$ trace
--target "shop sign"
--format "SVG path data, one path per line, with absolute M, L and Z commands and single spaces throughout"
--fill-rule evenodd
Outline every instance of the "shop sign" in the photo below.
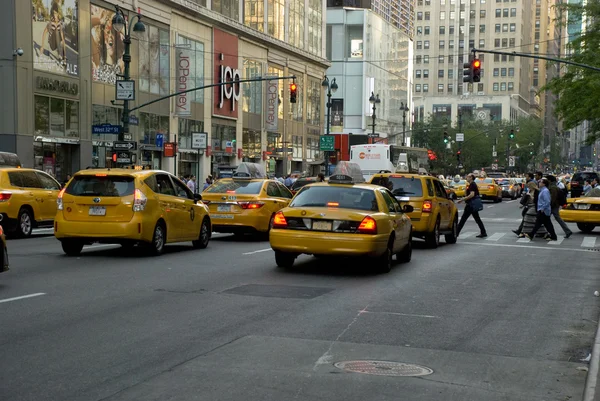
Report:
M 243 149 L 237 149 L 237 155 L 238 159 L 242 159 L 243 157 Z
M 165 143 L 164 144 L 164 157 L 174 157 L 177 151 L 177 144 L 174 142 L 167 142 Z
M 208 134 L 204 132 L 202 133 L 192 133 L 192 148 L 195 149 L 206 149 L 207 145 L 207 138 Z
M 278 127 L 278 119 L 279 97 L 279 80 L 267 80 L 266 101 L 266 114 L 265 127 L 267 131 L 277 131 Z M 277 76 L 276 74 L 271 76 Z
M 219 109 L 223 108 L 226 100 L 229 100 L 231 111 L 235 111 L 235 104 L 239 101 L 240 95 L 240 84 L 239 84 L 221 85 L 220 86 L 219 105 Z M 220 67 L 219 78 L 220 78 L 219 82 L 222 83 L 241 80 L 241 75 L 238 69 L 233 69 L 228 66 L 226 67 L 222 65 Z M 224 59 L 224 55 L 222 53 L 221 58 Z
M 238 37 L 213 27 L 213 72 L 215 79 L 215 83 L 225 83 L 241 79 L 238 62 Z M 215 102 L 213 108 L 213 114 L 229 118 L 238 118 L 238 108 L 235 104 L 240 100 L 241 88 L 240 83 L 234 84 L 231 83 L 223 85 L 214 86 L 214 96 Z
M 112 148 L 113 146 L 113 142 L 111 141 L 92 141 L 93 146 L 105 147 L 109 147 Z
M 119 134 L 123 128 L 119 125 L 114 125 L 106 123 L 107 124 L 104 124 L 92 125 L 92 134 Z
M 178 46 L 176 49 L 176 88 L 177 92 L 182 92 L 191 89 L 190 84 L 193 82 L 190 78 L 190 72 L 191 66 L 189 46 L 188 47 Z M 191 115 L 191 96 L 194 93 L 182 93 L 176 96 L 175 114 L 181 116 L 187 116 Z
M 233 149 L 233 142 L 231 141 L 225 141 L 225 152 L 228 153 L 232 153 Z
M 33 141 L 39 142 L 52 143 L 73 144 L 79 144 L 80 140 L 77 138 L 52 137 L 40 136 L 35 136 Z
M 74 96 L 78 95 L 78 84 L 65 81 L 61 81 L 57 79 L 53 79 L 45 77 L 38 76 L 36 79 L 36 88 L 39 90 L 43 90 L 55 92 L 65 94 L 74 95 Z
M 156 147 L 162 148 L 163 147 L 164 139 L 164 134 L 157 133 L 155 139 L 155 143 Z

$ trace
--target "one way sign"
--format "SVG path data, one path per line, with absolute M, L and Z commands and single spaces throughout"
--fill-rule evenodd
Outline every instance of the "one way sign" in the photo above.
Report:
M 137 142 L 115 141 L 113 144 L 113 149 L 116 150 L 126 150 L 128 151 L 137 149 Z
M 116 91 L 116 100 L 135 100 L 135 81 L 131 80 L 118 80 L 115 85 Z

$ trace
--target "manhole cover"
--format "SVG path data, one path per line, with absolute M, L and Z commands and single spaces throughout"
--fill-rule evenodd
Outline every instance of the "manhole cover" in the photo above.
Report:
M 343 370 L 356 373 L 360 373 L 373 375 L 390 376 L 400 376 L 404 377 L 417 376 L 422 376 L 432 374 L 433 370 L 429 368 L 413 364 L 384 361 L 378 361 L 360 360 L 358 361 L 346 361 L 334 363 L 336 367 Z

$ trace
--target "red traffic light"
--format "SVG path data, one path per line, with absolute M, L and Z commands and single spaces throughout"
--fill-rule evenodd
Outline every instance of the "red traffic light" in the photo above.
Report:
M 292 91 L 296 91 L 297 87 L 297 85 L 293 83 L 291 84 L 290 85 L 290 90 Z
M 476 68 L 480 68 L 481 64 L 480 60 L 478 59 L 477 59 L 473 61 L 473 67 Z
M 112 156 L 112 160 L 113 162 L 117 162 L 117 153 L 113 153 Z

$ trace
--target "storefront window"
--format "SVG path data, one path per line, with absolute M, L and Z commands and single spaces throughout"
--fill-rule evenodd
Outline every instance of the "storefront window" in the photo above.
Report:
M 284 88 L 284 81 L 280 79 L 279 84 L 279 91 L 278 114 L 278 118 L 283 119 L 283 110 Z M 268 66 L 268 71 L 269 75 L 276 75 L 280 77 L 284 76 L 283 75 L 283 69 L 282 69 L 275 67 L 270 66 L 269 68 Z
M 230 156 L 236 152 L 236 128 L 233 126 L 228 126 L 213 124 L 212 128 L 213 128 L 212 138 L 211 141 L 212 151 L 215 156 L 220 155 Z
M 189 88 L 204 86 L 204 44 L 179 35 L 179 43 L 182 44 L 189 45 L 189 49 L 188 53 L 190 58 L 190 75 L 188 78 L 190 82 Z M 204 99 L 204 90 L 198 90 L 189 94 L 189 96 L 194 102 L 203 103 Z
M 184 149 L 192 149 L 192 133 L 197 133 L 204 132 L 204 123 L 201 121 L 179 118 L 178 131 L 178 140 L 179 148 Z
M 320 82 L 315 79 L 311 78 L 308 80 L 307 97 L 307 124 L 314 125 L 320 125 L 320 115 L 321 99 L 322 87 Z
M 285 0 L 268 0 L 268 33 L 277 39 L 281 40 L 285 40 Z
M 243 134 L 243 153 L 245 158 L 252 159 L 259 159 L 261 156 L 261 132 L 244 129 Z
M 49 135 L 49 97 L 40 96 L 36 95 L 34 100 L 35 104 L 35 127 L 34 127 L 36 135 Z
M 92 150 L 93 162 L 93 166 L 99 168 L 111 168 L 116 167 L 116 163 L 112 163 L 112 142 L 118 140 L 118 134 L 102 134 L 92 133 L 92 140 L 93 146 Z M 92 125 L 98 125 L 105 124 L 118 125 L 122 124 L 121 119 L 121 109 L 102 105 L 92 105 Z
M 267 133 L 267 154 L 271 156 L 274 156 L 277 148 L 281 148 L 282 146 L 281 139 L 281 135 L 276 133 Z
M 160 29 L 145 22 L 146 28 L 145 32 L 139 34 L 139 87 L 141 91 L 148 92 L 159 95 L 167 95 L 169 92 L 169 82 L 170 78 L 169 63 L 170 48 L 168 31 Z
M 309 0 L 309 21 L 308 44 L 308 51 L 318 56 L 321 56 L 322 50 L 322 33 L 323 19 L 322 10 L 323 6 L 321 1 L 317 0 Z
M 304 48 L 304 25 L 305 11 L 304 0 L 291 0 L 289 3 L 289 43 L 292 45 L 302 49 Z
M 363 25 L 350 25 L 346 27 L 347 36 L 346 51 L 347 57 L 352 58 L 363 58 Z
M 292 138 L 292 157 L 296 159 L 302 159 L 303 156 L 302 151 L 303 148 L 302 143 L 302 136 L 295 136 L 295 134 Z
M 50 98 L 50 135 L 55 136 L 65 136 L 65 103 L 63 99 L 54 98 Z
M 57 137 L 79 137 L 79 102 L 50 97 L 36 95 L 34 100 L 35 106 L 35 116 L 34 129 L 36 135 L 49 135 Z
M 262 114 L 262 82 L 252 82 L 250 83 L 243 84 L 243 111 L 245 112 L 257 114 Z M 245 79 L 257 77 L 260 77 L 262 73 L 262 65 L 260 62 L 247 59 L 244 59 L 244 69 L 243 73 Z
M 244 24 L 263 33 L 264 30 L 264 1 L 260 0 L 244 0 Z
M 211 4 L 212 4 L 211 9 L 225 16 L 233 19 L 237 21 L 239 20 L 239 0 L 213 0 Z
M 303 107 L 304 87 L 303 74 L 294 72 L 292 72 L 292 75 L 296 76 L 297 92 L 297 102 L 294 104 L 290 104 L 292 113 L 292 119 L 298 121 L 303 122 Z M 289 79 L 289 84 L 293 83 L 293 79 Z
M 67 100 L 65 104 L 66 104 L 66 135 L 69 137 L 79 137 L 79 102 Z
M 319 130 L 315 129 L 307 129 L 307 137 L 306 156 L 307 160 L 323 159 L 323 157 L 318 157 L 319 147 Z
M 74 146 L 66 144 L 39 142 L 34 142 L 34 168 L 45 172 L 53 176 L 61 183 L 65 182 L 67 175 L 71 175 L 77 171 L 72 171 L 72 155 Z
M 140 129 L 143 135 L 141 142 L 148 145 L 163 147 L 161 146 L 169 140 L 169 116 L 161 116 L 150 113 L 140 113 Z

